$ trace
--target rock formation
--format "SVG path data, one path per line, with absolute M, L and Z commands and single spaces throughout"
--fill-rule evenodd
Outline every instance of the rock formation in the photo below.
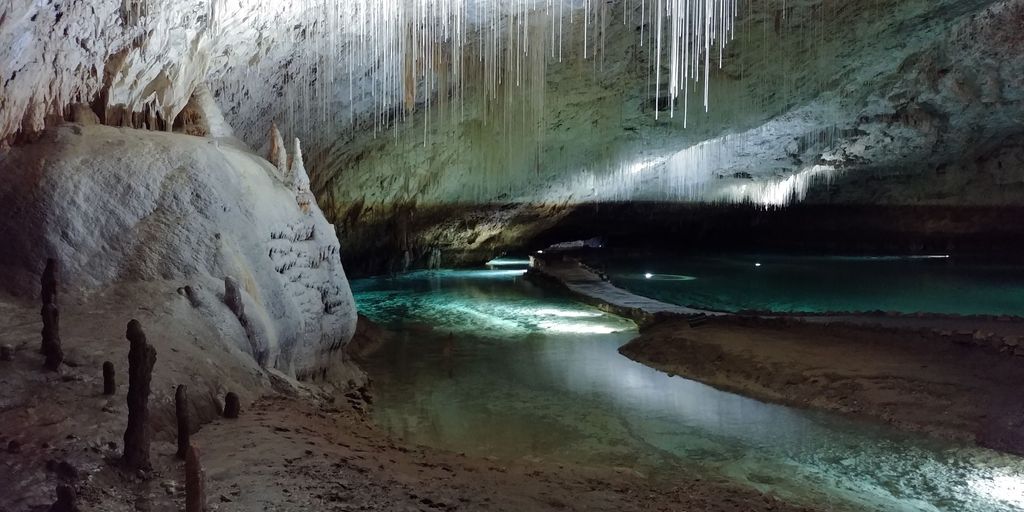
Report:
M 79 508 L 77 504 L 77 494 L 73 486 L 65 484 L 59 484 L 56 489 L 57 500 L 48 510 L 51 512 L 79 512 Z
M 103 394 L 108 396 L 116 394 L 116 388 L 117 390 L 115 369 L 113 363 L 109 361 L 105 361 L 102 366 L 103 384 Z
M 57 371 L 63 360 L 63 354 L 61 346 L 59 331 L 59 310 L 57 304 L 57 276 L 58 268 L 56 260 L 48 257 L 41 279 L 41 297 L 42 305 L 41 312 L 43 327 L 41 334 L 42 339 L 40 352 L 45 356 L 45 367 L 51 371 Z
M 238 395 L 233 392 L 229 392 L 225 395 L 224 404 L 223 417 L 230 419 L 238 419 L 240 412 L 240 401 Z
M 57 296 L 58 292 L 58 263 L 52 258 L 48 258 L 41 278 L 41 300 L 43 305 L 50 304 L 58 304 Z
M 176 388 L 175 399 L 175 408 L 177 424 L 177 451 L 176 456 L 181 459 L 185 459 L 190 445 L 190 424 L 189 403 L 187 389 L 185 385 L 180 385 Z
M 287 152 L 284 146 L 284 140 L 276 124 L 271 124 L 271 130 L 269 136 L 267 156 L 268 161 L 276 167 L 283 179 L 287 179 L 290 175 Z
M 299 139 L 295 139 L 291 156 L 291 162 L 289 166 L 289 172 L 292 178 L 297 203 L 302 211 L 307 213 L 311 210 L 311 205 L 315 203 L 315 199 L 310 189 L 310 180 L 306 170 Z
M 124 437 L 124 445 L 123 462 L 128 469 L 137 470 L 151 469 L 150 456 L 149 408 L 150 386 L 153 368 L 156 361 L 156 351 L 147 342 L 146 336 L 138 320 L 133 320 L 128 323 L 126 338 L 130 341 L 129 360 L 129 386 L 127 395 L 128 413 L 128 422 Z
M 201 464 L 198 446 L 192 445 L 187 450 L 185 458 L 186 508 L 186 512 L 204 512 L 207 510 L 206 501 L 204 474 Z
M 262 158 L 227 143 L 174 134 L 118 130 L 101 126 L 68 126 L 52 131 L 39 141 L 0 152 L 0 167 L 9 173 L 8 179 L 0 180 L 0 215 L 21 219 L 18 228 L 5 231 L 5 245 L 0 250 L 0 265 L 6 277 L 0 288 L 15 295 L 31 296 L 38 292 L 38 262 L 50 256 L 61 262 L 64 287 L 89 293 L 109 289 L 123 282 L 166 282 L 170 290 L 184 288 L 192 306 L 228 346 L 242 350 L 265 365 L 299 377 L 319 373 L 341 361 L 340 350 L 355 330 L 355 304 L 342 266 L 337 232 L 312 201 L 308 213 L 298 207 L 292 182 L 283 183 L 276 169 Z M 217 297 L 223 286 L 223 276 L 235 276 L 250 332 Z M 40 201 L 38 197 L 61 198 L 60 202 Z
M 51 371 L 57 371 L 63 360 L 63 353 L 60 340 L 59 327 L 59 311 L 56 305 L 52 303 L 43 304 L 42 313 L 43 326 L 42 333 L 42 350 L 45 355 L 45 361 L 44 366 Z

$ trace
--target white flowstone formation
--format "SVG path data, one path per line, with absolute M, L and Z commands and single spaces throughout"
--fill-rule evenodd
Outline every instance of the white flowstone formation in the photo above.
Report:
M 19 221 L 6 223 L 0 258 L 4 291 L 20 295 L 34 294 L 39 262 L 50 256 L 60 261 L 65 286 L 75 294 L 112 289 L 127 281 L 165 282 L 171 290 L 188 284 L 194 302 L 208 321 L 229 341 L 261 362 L 299 377 L 319 376 L 331 370 L 341 356 L 340 349 L 354 334 L 356 315 L 354 301 L 339 257 L 340 247 L 335 230 L 312 201 L 302 209 L 296 202 L 293 185 L 282 182 L 272 164 L 246 151 L 212 139 L 97 126 L 68 126 L 47 132 L 41 140 L 7 150 L 0 157 L 5 176 L 0 182 L 0 216 Z M 235 279 L 245 314 L 244 327 L 220 297 L 224 277 Z
M 265 152 L 268 160 L 278 169 L 282 178 L 287 178 L 289 174 L 288 161 L 288 157 L 284 145 L 284 140 L 275 122 L 271 127 L 268 144 L 268 148 Z
M 303 212 L 309 212 L 313 205 L 315 205 L 315 198 L 310 189 L 310 180 L 306 170 L 301 148 L 301 142 L 296 138 L 293 144 L 293 151 L 291 155 L 291 162 L 289 166 L 289 171 L 296 196 L 297 203 Z

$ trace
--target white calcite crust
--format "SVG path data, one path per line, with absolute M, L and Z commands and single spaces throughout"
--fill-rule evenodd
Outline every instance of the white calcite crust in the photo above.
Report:
M 27 296 L 38 293 L 38 272 L 47 257 L 59 259 L 63 287 L 76 296 L 114 287 L 126 282 L 164 282 L 171 287 L 191 286 L 199 310 L 229 340 L 269 365 L 301 378 L 323 374 L 355 331 L 356 308 L 340 259 L 340 245 L 333 225 L 329 224 L 313 200 L 300 209 L 293 184 L 285 180 L 272 164 L 229 141 L 102 126 L 70 125 L 46 132 L 41 140 L 0 153 L 0 165 L 5 171 L 0 184 L 0 215 L 5 219 L 0 259 L 4 292 Z M 249 326 L 245 330 L 223 302 L 224 278 L 229 276 L 238 281 Z

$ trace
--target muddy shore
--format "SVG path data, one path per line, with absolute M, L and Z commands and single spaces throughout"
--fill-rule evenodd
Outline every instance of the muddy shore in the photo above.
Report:
M 727 316 L 710 319 L 695 328 L 684 320 L 667 320 L 644 329 L 639 337 L 619 349 L 623 355 L 668 373 L 682 376 L 722 389 L 762 400 L 798 407 L 828 410 L 856 418 L 880 421 L 901 429 L 949 439 L 971 442 L 1001 451 L 1024 454 L 1024 405 L 1019 388 L 1024 379 L 1024 359 L 927 330 L 890 328 L 827 322 L 810 323 L 794 319 L 762 319 Z

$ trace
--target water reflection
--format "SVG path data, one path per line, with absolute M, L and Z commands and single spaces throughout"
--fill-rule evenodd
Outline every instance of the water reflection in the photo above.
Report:
M 614 258 L 600 264 L 614 283 L 635 293 L 678 305 L 693 306 L 722 311 L 737 311 L 746 309 L 794 312 L 859 311 L 894 311 L 909 313 L 1024 315 L 1024 267 L 962 260 L 945 255 L 846 257 L 767 255 L 675 255 L 670 257 Z M 683 275 L 692 279 L 662 279 L 662 275 Z
M 670 478 L 676 468 L 697 468 L 785 496 L 824 505 L 854 504 L 870 510 L 969 511 L 1024 510 L 1014 493 L 1024 476 L 1022 460 L 970 447 L 943 445 L 824 415 L 758 402 L 676 377 L 664 375 L 619 355 L 615 349 L 635 334 L 632 324 L 597 310 L 548 295 L 504 271 L 443 271 L 355 282 L 356 295 L 363 313 L 402 332 L 400 339 L 383 350 L 371 364 L 379 396 L 374 415 L 382 426 L 413 442 L 465 452 L 509 458 L 531 457 L 635 468 L 656 478 Z

